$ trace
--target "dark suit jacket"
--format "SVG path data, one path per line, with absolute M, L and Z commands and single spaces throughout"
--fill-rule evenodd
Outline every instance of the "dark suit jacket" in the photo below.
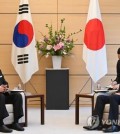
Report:
M 116 67 L 117 75 L 116 79 L 113 81 L 116 81 L 118 85 L 119 84 L 120 84 L 120 60 L 118 60 Z M 119 89 L 118 92 L 120 92 L 120 87 L 119 85 Z
M 7 81 L 5 80 L 4 75 L 3 76 L 1 69 L 0 72 L 0 85 L 4 84 L 2 85 L 8 85 L 9 86 Z
M 120 83 L 120 61 L 119 59 L 116 66 L 117 76 L 115 80 L 119 85 Z

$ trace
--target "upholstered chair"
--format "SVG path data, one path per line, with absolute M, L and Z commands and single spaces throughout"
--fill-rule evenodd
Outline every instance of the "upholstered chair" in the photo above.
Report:
M 7 125 L 9 125 L 13 123 L 14 119 L 13 113 L 14 115 L 13 110 L 13 105 L 11 104 L 6 104 L 7 111 L 9 112 L 9 116 L 4 119 L 4 123 Z M 21 96 L 22 94 L 23 102 L 23 106 L 24 116 L 23 117 L 19 119 L 19 123 L 23 125 L 24 127 L 25 125 L 25 96 L 24 92 L 20 92 Z

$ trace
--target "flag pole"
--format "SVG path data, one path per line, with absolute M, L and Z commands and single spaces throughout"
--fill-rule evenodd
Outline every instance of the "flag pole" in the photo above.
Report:
M 95 83 L 92 79 L 91 77 L 91 93 L 93 93 L 95 89 Z
M 26 91 L 26 84 L 23 84 L 23 87 L 25 93 Z

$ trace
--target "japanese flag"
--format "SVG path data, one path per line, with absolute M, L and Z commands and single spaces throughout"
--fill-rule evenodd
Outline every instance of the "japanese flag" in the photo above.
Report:
M 83 60 L 84 60 L 86 64 L 86 68 L 92 79 L 95 83 L 107 73 L 107 64 L 106 51 L 105 38 L 104 31 L 102 23 L 100 11 L 99 6 L 98 0 L 90 0 L 90 3 L 88 13 L 86 25 L 85 30 L 84 36 L 83 53 Z

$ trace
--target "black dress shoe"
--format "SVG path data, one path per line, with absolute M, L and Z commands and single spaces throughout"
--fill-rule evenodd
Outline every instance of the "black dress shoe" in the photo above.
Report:
M 11 133 L 13 131 L 4 125 L 1 126 L 0 127 L 0 132 L 7 133 Z
M 103 132 L 107 133 L 114 132 L 118 132 L 119 131 L 119 127 L 114 125 L 111 126 L 105 129 L 103 129 Z
M 89 130 L 102 130 L 103 129 L 103 125 L 100 125 L 96 127 L 92 126 L 83 126 L 84 129 Z
M 99 125 L 96 129 L 97 130 L 101 130 L 105 127 L 103 125 Z
M 19 125 L 19 123 L 16 123 L 12 124 L 12 129 L 19 131 L 24 131 L 24 128 Z
M 94 130 L 96 129 L 91 126 L 83 126 L 84 129 L 89 130 Z

